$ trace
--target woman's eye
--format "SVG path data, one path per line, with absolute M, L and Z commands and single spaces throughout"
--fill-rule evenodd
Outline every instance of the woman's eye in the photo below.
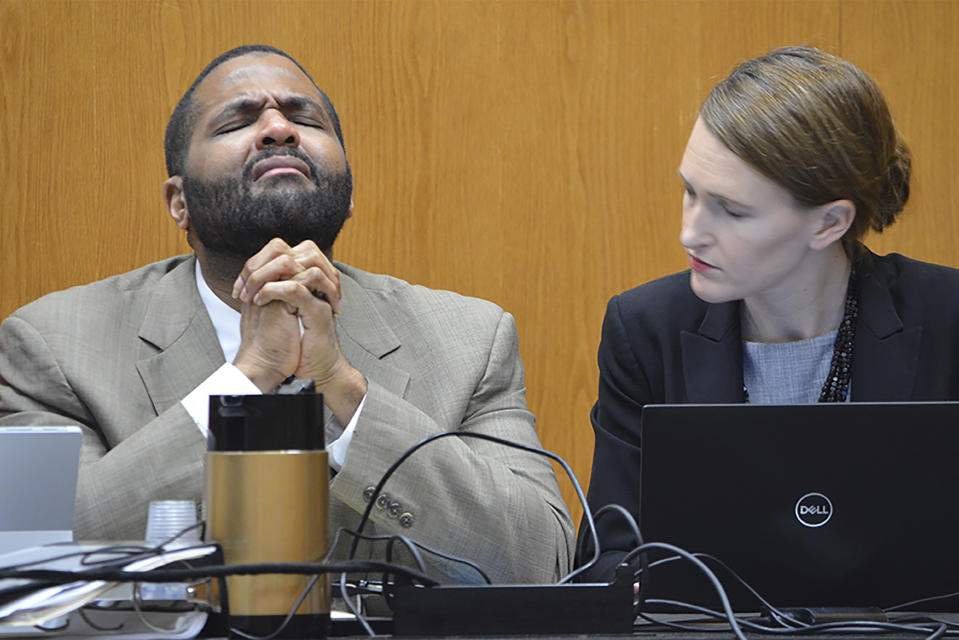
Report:
M 730 209 L 724 202 L 719 202 L 720 206 L 724 213 L 728 215 L 733 218 L 744 218 L 745 216 L 744 214 Z

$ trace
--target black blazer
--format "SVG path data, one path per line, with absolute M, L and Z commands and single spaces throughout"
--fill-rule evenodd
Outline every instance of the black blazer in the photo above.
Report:
M 641 408 L 648 403 L 743 403 L 742 350 L 738 301 L 708 305 L 691 291 L 688 271 L 661 278 L 613 297 L 608 304 L 598 356 L 600 376 L 598 399 L 590 415 L 596 438 L 588 499 L 592 512 L 607 504 L 619 504 L 638 517 L 639 503 Z M 860 310 L 856 329 L 850 401 L 959 400 L 959 270 L 915 261 L 894 253 L 879 257 L 864 249 L 857 263 L 860 285 Z M 624 521 L 610 513 L 597 524 L 604 557 L 583 576 L 590 580 L 607 580 L 624 552 L 635 547 L 634 537 Z M 592 555 L 592 545 L 586 540 L 586 551 L 576 561 L 581 564 Z M 580 529 L 581 538 L 586 531 L 585 520 Z

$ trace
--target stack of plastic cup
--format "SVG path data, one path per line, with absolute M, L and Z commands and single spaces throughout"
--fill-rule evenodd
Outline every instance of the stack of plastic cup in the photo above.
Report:
M 197 524 L 197 504 L 189 500 L 162 500 L 149 503 L 148 518 L 145 537 L 148 542 L 158 545 L 171 542 L 200 542 L 200 528 Z M 187 584 L 175 583 L 142 583 L 139 588 L 140 600 L 185 600 Z

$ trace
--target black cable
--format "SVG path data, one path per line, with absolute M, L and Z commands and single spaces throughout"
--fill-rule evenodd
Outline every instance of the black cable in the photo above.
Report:
M 492 581 L 488 574 L 476 563 L 467 559 L 444 553 L 429 547 L 412 539 L 407 539 L 415 546 L 425 551 L 442 559 L 457 563 L 464 564 L 468 566 L 478 573 L 486 585 L 491 585 Z
M 643 544 L 644 540 L 639 528 L 632 514 L 619 504 L 608 504 L 597 510 L 592 516 L 595 523 L 606 513 L 614 512 L 620 515 L 631 529 L 638 547 Z M 634 606 L 634 614 L 638 615 L 642 607 L 648 589 L 649 575 L 647 574 L 644 580 L 639 581 L 639 588 Z M 638 554 L 640 562 L 639 574 L 645 571 L 649 568 L 648 554 L 644 553 Z M 580 557 L 586 538 L 579 538 L 575 557 Z M 592 563 L 587 563 L 582 569 L 588 568 Z
M 724 613 L 691 603 L 665 599 L 649 599 L 648 604 L 673 607 L 680 610 L 687 610 L 705 615 L 712 619 L 727 621 L 727 617 Z M 785 634 L 806 632 L 813 625 L 807 625 L 803 627 L 791 627 L 787 626 L 775 627 L 758 623 L 748 619 L 737 616 L 737 620 L 741 625 L 750 629 L 763 632 Z M 679 622 L 662 620 L 650 617 L 648 613 L 643 613 L 639 616 L 651 623 L 687 631 L 727 632 L 726 627 L 718 627 L 712 628 L 697 626 L 685 626 L 698 620 L 688 620 Z
M 167 545 L 177 540 L 188 532 L 198 528 L 202 529 L 199 536 L 201 540 L 204 536 L 206 523 L 204 519 L 194 524 L 188 526 L 182 529 L 170 537 L 157 544 L 156 547 L 161 549 Z
M 117 545 L 107 546 L 90 551 L 80 552 L 70 555 L 82 557 L 79 563 L 82 566 L 98 566 L 114 564 L 125 564 L 137 559 L 157 555 L 163 551 L 154 547 L 143 545 Z M 96 560 L 96 556 L 112 554 L 122 556 Z M 42 560 L 41 562 L 47 562 L 59 558 Z
M 46 627 L 39 625 L 33 625 L 32 629 L 33 628 L 42 632 L 46 634 L 59 634 L 69 628 L 70 622 L 68 617 L 63 624 L 57 627 Z
M 116 633 L 122 630 L 125 626 L 123 622 L 121 622 L 115 626 L 111 627 L 107 627 L 93 622 L 83 606 L 77 612 L 83 621 L 92 629 L 96 631 L 108 633 Z
M 420 549 L 438 557 L 452 562 L 466 565 L 478 573 L 483 580 L 485 584 L 493 584 L 487 573 L 477 564 L 470 560 L 441 552 L 417 541 L 411 538 L 396 534 L 386 534 L 378 536 L 371 536 L 355 532 L 347 529 L 346 532 L 366 540 L 375 541 L 390 541 L 399 540 L 405 543 L 410 550 L 416 560 L 418 565 L 423 573 L 428 573 L 425 564 L 416 549 Z
M 176 634 L 182 631 L 182 628 L 172 627 L 168 628 L 159 626 L 146 618 L 143 609 L 144 605 L 140 591 L 141 583 L 133 583 L 132 590 L 132 601 L 135 614 L 140 623 L 152 631 L 164 634 Z M 97 629 L 101 631 L 106 629 Z
M 929 639 L 940 637 L 945 631 L 944 625 L 940 625 L 936 630 L 913 625 L 902 625 L 893 623 L 873 621 L 843 621 L 811 625 L 805 628 L 796 630 L 787 630 L 787 633 L 815 633 L 825 631 L 840 631 L 847 632 L 860 630 L 897 631 L 912 633 L 932 633 Z
M 933 633 L 927 640 L 933 640 L 946 633 L 947 623 L 937 622 L 937 629 L 932 629 L 915 625 L 906 625 L 875 621 L 843 621 L 808 625 L 802 628 L 776 627 L 761 624 L 737 617 L 738 622 L 748 628 L 764 633 L 779 635 L 801 635 L 826 631 L 844 631 L 842 632 L 877 630 L 896 631 L 912 633 Z M 717 620 L 728 620 L 725 613 L 693 604 L 670 600 L 651 599 L 650 604 L 664 605 L 696 612 Z M 690 626 L 691 620 L 682 621 L 678 623 L 650 618 L 644 614 L 643 618 L 655 624 L 685 631 L 728 633 L 727 628 L 719 627 Z
M 951 598 L 959 596 L 959 592 L 954 592 L 946 594 L 937 595 L 919 599 L 885 608 L 884 611 L 887 612 L 902 610 L 915 605 L 928 603 Z
M 417 543 L 404 536 L 393 534 L 389 534 L 378 536 L 365 535 L 351 530 L 342 529 L 337 533 L 343 532 L 354 536 L 354 540 L 361 539 L 372 541 L 387 541 L 386 560 L 391 563 L 393 543 L 400 540 L 410 552 L 422 572 L 427 575 L 425 564 L 417 548 Z M 358 596 L 359 606 L 354 605 L 347 591 L 346 576 L 345 572 L 340 575 L 339 587 L 342 599 L 355 618 L 369 635 L 376 635 L 362 613 L 362 604 Z M 388 584 L 387 575 L 384 573 L 383 583 Z M 457 561 L 468 562 L 457 558 L 450 557 Z
M 135 572 L 100 568 L 81 571 L 31 570 L 0 570 L 0 578 L 11 577 L 42 582 L 72 582 L 78 580 L 101 580 L 117 582 L 176 582 L 198 578 L 221 578 L 221 591 L 226 593 L 222 578 L 231 575 L 288 574 L 304 574 L 313 576 L 277 629 L 267 636 L 253 636 L 235 628 L 230 631 L 250 640 L 272 640 L 285 629 L 319 578 L 318 574 L 341 572 L 345 581 L 346 571 L 383 571 L 385 575 L 394 574 L 403 575 L 428 585 L 438 584 L 424 573 L 411 570 L 406 567 L 387 562 L 354 560 L 341 563 L 264 563 L 169 570 L 160 569 L 144 572 Z M 182 532 L 155 548 L 149 549 L 136 547 L 134 556 L 148 555 L 180 536 Z M 399 540 L 408 546 L 416 558 L 420 555 L 410 540 L 402 536 L 387 536 L 388 539 Z M 372 632 L 362 615 L 353 610 L 358 620 Z M 338 530 L 327 556 L 331 554 L 342 530 Z M 87 555 L 104 553 L 104 548 L 81 554 L 68 555 Z M 134 593 L 134 608 L 139 611 L 138 595 Z M 352 610 L 352 604 L 344 589 L 344 599 Z M 189 549 L 194 547 L 185 547 L 177 550 Z M 211 543 L 197 546 L 212 546 Z M 424 566 L 420 557 L 420 567 Z
M 431 442 L 446 437 L 461 437 L 481 439 L 549 458 L 561 466 L 569 477 L 584 509 L 584 513 L 595 547 L 594 558 L 588 563 L 568 574 L 560 580 L 559 584 L 567 582 L 596 562 L 599 556 L 599 548 L 598 537 L 592 515 L 589 510 L 584 493 L 574 473 L 565 460 L 553 453 L 542 449 L 521 444 L 486 434 L 466 431 L 449 431 L 432 435 L 420 441 L 409 448 L 385 471 L 376 485 L 359 521 L 356 531 L 361 534 L 370 516 L 376 497 L 380 495 L 387 481 L 402 463 L 418 450 Z M 355 555 L 359 539 L 353 539 L 347 558 L 352 559 Z
M 671 544 L 658 542 L 647 542 L 630 551 L 623 562 L 627 562 L 641 553 L 650 549 L 661 549 L 682 557 L 694 565 L 705 575 L 712 585 L 722 604 L 729 626 L 739 640 L 746 640 L 738 621 L 732 610 L 728 597 L 721 583 L 709 567 L 693 554 Z
M 946 635 L 954 635 L 947 632 L 950 630 L 955 631 L 959 631 L 959 623 L 942 620 L 931 615 L 914 615 L 912 616 L 906 616 L 900 619 L 894 619 L 893 621 L 899 624 L 921 624 L 926 623 L 944 626 L 947 628 Z
M 859 621 L 847 621 L 813 624 L 805 623 L 790 616 L 768 602 L 763 596 L 728 565 L 713 555 L 702 553 L 695 553 L 691 556 L 707 560 L 718 565 L 750 592 L 782 627 L 773 627 L 738 618 L 739 623 L 748 628 L 766 633 L 779 634 L 802 634 L 826 631 L 886 630 L 930 634 L 925 640 L 935 640 L 946 634 L 950 628 L 959 629 L 959 625 L 927 616 L 925 620 L 937 626 L 934 630 L 926 626 L 906 625 L 899 622 Z M 670 600 L 653 599 L 646 602 L 650 604 L 662 605 L 697 612 L 717 619 L 728 620 L 728 614 L 692 604 Z M 651 623 L 688 631 L 713 631 L 704 627 L 687 626 L 673 622 L 655 619 L 641 612 L 638 616 Z M 913 601 L 885 609 L 886 612 L 926 602 L 957 596 L 959 592 Z M 658 559 L 650 564 L 650 568 L 686 558 L 680 554 Z M 635 555 L 636 550 L 630 553 Z
M 355 607 L 350 599 L 347 591 L 346 578 L 347 573 L 342 571 L 338 585 L 340 589 L 341 598 L 356 620 L 362 625 L 369 635 L 375 635 L 372 629 L 360 611 Z M 341 536 L 344 533 L 356 536 L 362 535 L 357 532 L 340 527 L 336 531 L 328 550 L 323 559 L 324 563 L 332 557 Z
M 413 557 L 416 565 L 423 574 L 429 574 L 424 561 L 415 544 L 410 539 L 405 536 L 394 534 L 388 536 L 386 547 L 386 552 L 385 557 L 387 562 L 393 563 L 393 546 L 398 541 L 402 543 Z
M 344 533 L 367 541 L 388 541 L 392 539 L 400 539 L 428 553 L 449 561 L 466 565 L 478 573 L 486 584 L 493 584 L 487 573 L 473 561 L 441 552 L 424 544 L 410 538 L 396 534 L 371 535 L 363 534 L 341 527 L 336 532 L 334 539 L 330 546 L 330 550 L 324 558 L 324 562 L 331 556 L 339 539 L 340 535 Z M 428 573 L 425 566 L 419 567 L 423 573 Z
M 294 603 L 289 613 L 275 630 L 266 636 L 256 636 L 248 634 L 236 628 L 230 628 L 230 633 L 237 635 L 248 640 L 272 640 L 284 631 L 308 595 L 319 579 L 319 575 L 313 575 L 310 581 L 301 592 L 298 598 Z
M 0 579 L 11 578 L 58 584 L 80 580 L 100 580 L 114 582 L 147 582 L 151 583 L 174 582 L 183 582 L 199 578 L 215 578 L 238 575 L 284 574 L 289 575 L 306 575 L 347 572 L 383 572 L 405 576 L 429 586 L 440 584 L 431 578 L 404 566 L 373 560 L 351 560 L 338 563 L 262 563 L 210 566 L 193 569 L 157 569 L 149 571 L 126 571 L 115 569 L 105 569 L 78 571 L 68 571 L 37 569 L 21 571 L 0 570 Z
M 359 607 L 354 605 L 347 592 L 346 577 L 345 571 L 341 575 L 339 584 L 342 598 L 355 619 L 359 621 L 369 636 L 374 636 L 375 633 L 361 612 L 362 602 Z
M 0 567 L 0 571 L 15 570 L 26 567 L 77 557 L 85 558 L 79 563 L 83 565 L 119 563 L 126 561 L 124 559 L 103 560 L 98 562 L 87 562 L 85 557 L 95 555 L 102 553 L 127 553 L 134 557 L 142 554 L 150 549 L 150 547 L 129 545 L 117 545 L 113 546 L 98 548 L 94 550 L 74 551 L 56 556 L 40 558 L 36 560 Z
M 716 564 L 726 572 L 752 595 L 762 607 L 766 609 L 774 620 L 785 627 L 792 626 L 802 628 L 809 625 L 786 614 L 766 600 L 758 591 L 728 565 L 718 558 L 709 554 L 696 552 L 691 555 L 707 560 Z M 683 560 L 681 556 L 674 555 L 659 559 L 650 564 L 649 568 Z M 643 573 L 639 571 L 637 575 Z
M 630 528 L 638 546 L 643 543 L 643 538 L 635 519 L 630 512 L 620 505 L 616 504 L 609 504 L 602 507 L 592 514 L 592 516 L 595 524 L 606 512 L 614 511 L 620 514 Z M 577 542 L 577 546 L 575 556 L 580 557 L 584 550 L 586 539 L 581 537 Z

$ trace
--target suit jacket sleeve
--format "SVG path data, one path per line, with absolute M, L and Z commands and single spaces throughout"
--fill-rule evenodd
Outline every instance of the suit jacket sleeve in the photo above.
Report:
M 373 508 L 372 518 L 376 531 L 405 535 L 435 549 L 477 562 L 496 583 L 551 582 L 569 571 L 574 533 L 570 517 L 558 488 L 550 462 L 546 458 L 479 439 L 449 437 L 432 442 L 406 460 L 384 487 L 383 508 Z M 433 393 L 447 396 L 445 416 L 430 415 L 408 398 L 389 390 L 371 380 L 366 401 L 343 466 L 331 487 L 339 508 L 353 511 L 353 519 L 365 509 L 369 491 L 391 464 L 412 445 L 433 434 L 453 430 L 488 434 L 540 449 L 533 416 L 526 407 L 523 367 L 519 356 L 515 323 L 511 315 L 501 312 L 477 370 L 478 378 L 467 385 L 458 384 L 452 375 L 446 388 L 441 379 L 432 380 Z M 477 582 L 480 576 L 466 566 L 432 559 L 431 564 L 450 581 Z M 466 360 L 451 365 L 468 370 L 472 365 Z M 458 395 L 465 395 L 461 402 L 454 401 Z
M 601 341 L 598 353 L 599 383 L 598 399 L 591 411 L 590 417 L 595 436 L 594 455 L 588 497 L 589 509 L 594 512 L 607 505 L 619 504 L 632 514 L 639 513 L 640 432 L 642 406 L 654 401 L 653 388 L 640 356 L 627 330 L 619 297 L 615 297 L 609 302 L 603 324 Z M 618 513 L 606 513 L 596 523 L 602 554 L 599 562 L 583 575 L 583 579 L 593 581 L 610 580 L 617 562 L 638 543 L 631 529 Z M 580 565 L 592 557 L 594 548 L 584 520 L 580 529 L 584 550 L 578 559 Z
M 0 328 L 0 426 L 19 425 L 78 425 L 84 430 L 74 526 L 77 539 L 143 539 L 147 506 L 151 500 L 200 496 L 202 476 L 196 471 L 201 467 L 206 445 L 198 429 L 178 402 L 164 411 L 145 424 L 141 412 L 136 411 L 137 400 L 120 388 L 107 390 L 103 393 L 83 393 L 84 386 L 122 384 L 115 380 L 109 381 L 92 369 L 84 380 L 70 380 L 64 367 L 71 365 L 55 354 L 45 338 L 29 320 L 14 314 Z M 102 398 L 125 398 L 132 413 L 101 422 L 93 414 L 101 410 L 98 400 Z M 82 361 L 81 347 L 73 357 Z

